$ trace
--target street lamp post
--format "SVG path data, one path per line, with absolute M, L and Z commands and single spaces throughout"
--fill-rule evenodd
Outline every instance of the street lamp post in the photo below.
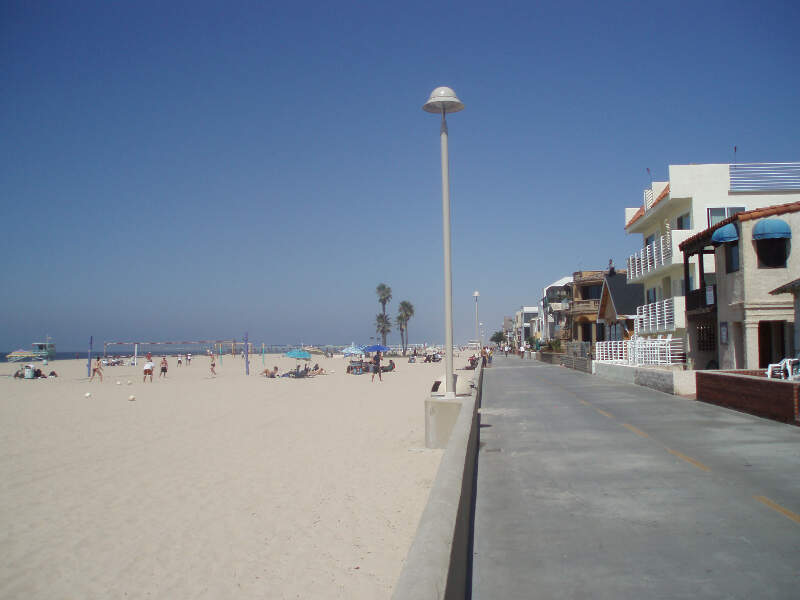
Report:
M 453 365 L 453 335 L 452 302 L 451 247 L 448 154 L 448 133 L 446 119 L 446 114 L 461 111 L 464 106 L 450 87 L 437 87 L 432 92 L 429 99 L 423 106 L 424 111 L 441 115 L 440 137 L 441 141 L 442 201 L 443 228 L 445 329 L 445 351 L 446 385 L 445 397 L 454 398 L 456 389 Z
M 480 338 L 479 328 L 478 311 L 478 301 L 480 296 L 479 291 L 476 290 L 473 294 L 475 301 L 475 318 L 476 336 L 476 340 L 479 344 L 479 347 L 482 348 L 482 341 Z

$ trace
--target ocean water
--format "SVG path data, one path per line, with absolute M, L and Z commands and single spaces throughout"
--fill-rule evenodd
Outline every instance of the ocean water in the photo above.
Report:
M 151 347 L 139 348 L 138 356 L 145 356 L 148 351 L 154 356 L 175 356 L 189 352 L 194 356 L 202 356 L 207 354 L 207 348 L 202 347 L 192 348 L 171 348 L 166 350 L 161 346 L 155 348 Z M 88 359 L 88 348 L 81 351 L 56 351 L 54 361 L 72 359 Z M 133 348 L 125 347 L 112 347 L 107 350 L 107 356 L 133 356 Z M 299 346 L 282 345 L 278 346 L 266 346 L 263 350 L 267 353 L 281 354 Z M 103 355 L 102 344 L 99 349 L 93 347 L 92 358 Z M 5 356 L 13 350 L 8 350 L 0 352 L 0 362 L 8 362 Z M 261 345 L 252 348 L 251 355 L 261 355 Z M 224 354 L 230 354 L 230 345 L 223 350 Z M 237 353 L 242 351 L 241 345 L 237 345 Z

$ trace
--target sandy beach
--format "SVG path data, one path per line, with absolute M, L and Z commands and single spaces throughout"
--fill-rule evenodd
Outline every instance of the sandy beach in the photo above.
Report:
M 140 367 L 106 367 L 103 382 L 87 380 L 85 359 L 51 362 L 60 377 L 43 380 L 16 380 L 8 377 L 19 365 L 0 363 L 0 549 L 0 597 L 34 599 L 87 598 L 388 598 L 399 574 L 438 467 L 441 451 L 424 449 L 423 400 L 434 378 L 444 371 L 442 364 L 410 364 L 400 358 L 397 371 L 372 384 L 368 375 L 346 375 L 344 358 L 313 359 L 333 373 L 305 380 L 269 379 L 252 374 L 262 370 L 261 355 L 253 357 L 250 377 L 245 377 L 243 359 L 226 356 L 217 365 L 217 378 L 210 377 L 208 357 L 196 356 L 191 365 L 178 368 L 171 357 L 167 378 L 144 384 Z M 265 365 L 291 369 L 298 361 L 268 355 Z

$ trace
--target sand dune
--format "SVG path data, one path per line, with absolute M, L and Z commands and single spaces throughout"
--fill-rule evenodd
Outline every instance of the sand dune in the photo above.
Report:
M 140 367 L 106 367 L 104 383 L 87 381 L 85 359 L 52 363 L 60 378 L 25 382 L 0 376 L 0 548 L 0 598 L 81 598 L 388 598 L 402 566 L 442 453 L 424 448 L 423 398 L 442 365 L 409 364 L 400 359 L 398 372 L 386 374 L 382 385 L 366 376 L 345 375 L 342 357 L 317 361 L 336 373 L 307 380 L 245 378 L 243 360 L 227 356 L 217 366 L 218 378 L 210 377 L 207 357 L 196 357 L 191 366 L 177 368 L 173 357 L 167 379 L 142 384 Z M 291 368 L 297 361 L 271 356 L 265 364 Z M 12 373 L 15 365 L 1 364 L 0 375 Z M 262 369 L 260 356 L 254 359 L 251 373 Z

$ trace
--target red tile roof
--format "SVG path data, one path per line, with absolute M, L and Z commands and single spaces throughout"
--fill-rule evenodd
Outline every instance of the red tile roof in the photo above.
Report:
M 706 237 L 710 238 L 711 234 L 716 230 L 734 221 L 746 221 L 783 214 L 795 212 L 800 212 L 800 201 L 790 203 L 765 207 L 739 213 L 727 218 L 713 226 L 706 229 L 688 238 L 683 242 L 679 244 L 679 248 L 683 251 L 685 247 L 689 247 Z
M 631 219 L 625 226 L 626 229 L 639 219 L 645 214 L 645 209 L 642 205 L 637 211 Z M 650 207 L 651 209 L 656 206 L 659 202 L 669 194 L 670 190 L 670 184 L 668 183 L 664 189 L 659 195 Z

